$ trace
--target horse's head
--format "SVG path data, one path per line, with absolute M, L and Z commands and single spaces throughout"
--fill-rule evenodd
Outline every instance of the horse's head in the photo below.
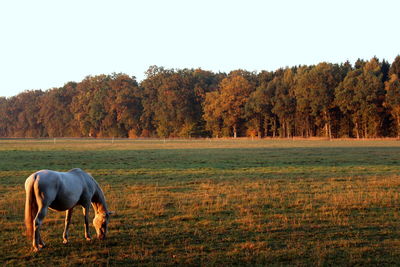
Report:
M 106 237 L 108 226 L 109 217 L 111 213 L 109 212 L 105 212 L 107 213 L 99 213 L 94 217 L 93 224 L 96 230 L 97 236 L 101 240 L 106 238 Z

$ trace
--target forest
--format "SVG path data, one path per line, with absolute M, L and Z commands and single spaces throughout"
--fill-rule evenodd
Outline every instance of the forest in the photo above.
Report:
M 162 138 L 177 137 L 187 138 L 194 137 L 272 137 L 288 138 L 293 137 L 363 138 L 400 137 L 400 55 L 392 63 L 374 58 L 367 60 L 359 59 L 353 64 L 346 62 L 339 64 L 323 62 L 316 65 L 287 67 L 272 71 L 251 72 L 244 70 L 236 70 L 229 73 L 216 73 L 200 69 L 168 69 L 152 65 L 147 71 L 145 79 L 139 83 L 135 77 L 120 73 L 105 75 L 88 76 L 80 82 L 68 82 L 63 87 L 46 90 L 29 90 L 12 97 L 0 97 L 0 137 L 127 137 L 131 138 L 146 137 Z

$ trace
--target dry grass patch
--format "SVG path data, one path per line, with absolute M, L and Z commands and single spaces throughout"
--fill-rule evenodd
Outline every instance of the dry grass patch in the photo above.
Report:
M 4 161 L 0 162 L 0 244 L 2 265 L 89 265 L 205 266 L 236 265 L 297 265 L 301 266 L 352 265 L 395 265 L 400 262 L 399 201 L 400 184 L 399 147 L 395 141 L 360 142 L 340 141 L 329 141 L 245 140 L 225 140 L 218 142 L 210 142 L 127 142 L 117 141 L 113 144 L 101 142 L 78 141 L 52 144 L 48 142 L 18 142 L 2 143 L 0 155 Z M 104 242 L 96 240 L 87 243 L 83 237 L 83 217 L 79 207 L 74 213 L 70 231 L 70 244 L 62 244 L 64 214 L 50 211 L 45 219 L 42 233 L 49 246 L 37 255 L 30 252 L 29 243 L 24 237 L 23 214 L 25 199 L 23 184 L 27 176 L 35 170 L 46 168 L 67 170 L 73 167 L 81 167 L 92 173 L 103 189 L 110 210 L 116 211 L 110 222 L 108 239 Z

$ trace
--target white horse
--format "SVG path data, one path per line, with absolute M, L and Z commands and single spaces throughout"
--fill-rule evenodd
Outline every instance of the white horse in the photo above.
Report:
M 33 238 L 33 247 L 35 252 L 46 246 L 40 236 L 40 230 L 43 220 L 47 213 L 48 208 L 58 211 L 66 211 L 65 224 L 63 235 L 63 243 L 68 243 L 68 230 L 71 219 L 73 208 L 77 205 L 82 205 L 85 222 L 85 236 L 86 240 L 91 240 L 91 236 L 89 232 L 89 225 L 88 221 L 90 205 L 92 204 L 95 212 L 95 216 L 93 222 L 98 238 L 103 240 L 106 236 L 108 223 L 110 212 L 108 211 L 103 192 L 92 176 L 78 168 L 65 172 L 59 172 L 48 170 L 42 170 L 34 173 L 27 178 L 25 184 L 26 197 L 25 214 L 25 223 L 28 237 Z

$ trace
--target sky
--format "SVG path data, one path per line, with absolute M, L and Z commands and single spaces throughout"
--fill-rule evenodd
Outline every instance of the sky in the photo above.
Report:
M 163 66 L 167 68 L 200 68 L 216 72 L 227 72 L 237 69 L 244 69 L 250 71 L 273 70 L 288 66 L 317 64 L 321 62 L 341 63 L 348 60 L 353 64 L 358 58 L 369 59 L 375 56 L 392 62 L 400 52 L 399 16 L 400 0 L 371 1 L 367 0 L 241 0 L 115 0 L 111 1 L 93 0 L 0 0 L 0 96 L 10 97 L 26 90 L 40 89 L 44 90 L 61 86 L 70 81 L 80 81 L 89 75 L 124 73 L 136 77 L 138 81 L 144 80 L 146 70 L 152 65 Z

